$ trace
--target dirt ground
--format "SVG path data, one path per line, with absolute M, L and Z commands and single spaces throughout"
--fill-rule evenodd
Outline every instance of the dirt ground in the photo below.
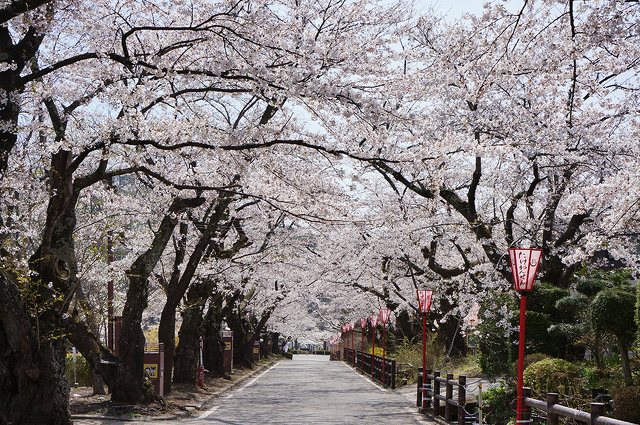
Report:
M 130 418 L 137 418 L 147 416 L 168 416 L 187 417 L 204 407 L 208 401 L 236 386 L 245 380 L 284 358 L 279 356 L 272 356 L 262 360 L 252 369 L 234 369 L 230 379 L 219 377 L 215 378 L 205 375 L 205 385 L 201 388 L 194 386 L 174 385 L 170 394 L 164 397 L 163 401 L 144 405 L 126 405 L 111 402 L 110 395 L 93 395 L 93 387 L 72 387 L 70 393 L 70 411 L 72 416 L 83 416 Z

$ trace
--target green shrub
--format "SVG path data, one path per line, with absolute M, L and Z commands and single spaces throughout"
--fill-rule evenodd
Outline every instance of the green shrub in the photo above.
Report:
M 78 353 L 77 356 L 77 361 L 75 365 L 77 377 L 78 386 L 92 386 L 92 377 L 90 368 L 86 360 L 83 356 Z M 74 370 L 73 353 L 67 353 L 66 358 L 66 376 L 70 386 L 74 386 Z
M 583 386 L 583 379 L 581 375 L 581 369 L 577 366 L 565 360 L 553 358 L 547 358 L 534 363 L 525 369 L 524 374 L 524 384 L 532 389 L 537 397 L 550 392 L 557 392 L 566 395 L 572 396 L 581 394 Z
M 283 353 L 283 356 L 286 358 L 291 360 L 293 357 L 294 353 L 290 351 Z
M 613 391 L 612 394 L 614 409 L 614 418 L 634 423 L 640 423 L 640 386 L 629 386 L 619 388 Z
M 484 418 L 488 424 L 495 425 L 504 425 L 509 423 L 510 419 L 514 416 L 515 408 L 516 392 L 514 387 L 506 387 L 502 385 L 496 388 L 492 388 L 482 393 L 483 403 L 483 412 Z
M 482 306 L 480 314 L 483 319 L 477 329 L 480 338 L 478 344 L 480 351 L 479 363 L 483 373 L 490 379 L 511 375 L 511 364 L 517 357 L 517 351 L 513 343 L 516 337 L 513 333 L 506 330 L 500 322 L 503 313 L 502 309 L 506 306 L 511 313 L 509 319 L 511 325 L 518 323 L 515 313 L 517 310 L 515 299 L 511 294 L 495 294 Z
M 406 364 L 411 365 L 412 376 L 408 377 L 409 382 L 416 382 L 417 380 L 418 368 L 422 367 L 422 342 L 414 343 L 405 338 L 404 340 L 397 345 L 393 353 L 388 353 L 388 356 L 394 358 L 398 364 Z M 426 365 L 427 369 L 434 369 L 436 365 L 440 365 L 444 357 L 444 348 L 438 343 L 427 342 L 426 349 Z

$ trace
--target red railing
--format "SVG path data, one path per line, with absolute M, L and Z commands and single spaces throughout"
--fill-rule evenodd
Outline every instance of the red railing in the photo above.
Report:
M 378 382 L 393 389 L 396 388 L 396 371 L 397 369 L 395 360 L 378 356 L 373 356 L 369 353 L 355 350 L 348 348 L 344 348 L 344 358 L 346 362 L 352 365 L 365 374 L 371 377 Z

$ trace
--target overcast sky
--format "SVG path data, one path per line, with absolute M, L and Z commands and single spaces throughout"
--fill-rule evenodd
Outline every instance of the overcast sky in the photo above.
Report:
M 442 14 L 447 16 L 450 18 L 455 18 L 466 12 L 474 14 L 480 13 L 485 2 L 485 0 L 415 0 L 418 12 L 424 11 L 432 7 L 438 14 Z M 489 1 L 505 3 L 509 9 L 510 6 L 514 8 L 522 6 L 522 0 L 491 0 Z

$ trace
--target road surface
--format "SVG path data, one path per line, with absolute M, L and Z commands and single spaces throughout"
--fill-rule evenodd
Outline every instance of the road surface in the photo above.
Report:
M 328 356 L 297 355 L 291 360 L 283 360 L 250 380 L 240 387 L 210 402 L 205 409 L 197 412 L 194 417 L 180 420 L 147 421 L 143 422 L 96 420 L 78 420 L 73 423 L 80 425 L 125 425 L 154 423 L 158 425 L 205 425 L 224 424 L 228 425 L 273 424 L 424 424 L 430 423 L 417 413 L 410 400 L 398 393 L 381 388 L 341 361 L 328 361 Z

